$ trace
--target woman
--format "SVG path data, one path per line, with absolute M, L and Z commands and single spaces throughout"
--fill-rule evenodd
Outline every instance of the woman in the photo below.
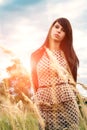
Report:
M 68 19 L 64 18 L 57 18 L 53 23 L 50 28 L 46 39 L 44 43 L 39 49 L 32 53 L 31 58 L 32 81 L 34 86 L 35 94 L 33 98 L 38 107 L 46 125 L 46 130 L 78 130 L 79 122 L 79 111 L 77 103 L 75 94 L 73 90 L 74 88 L 74 82 L 76 82 L 77 78 L 77 68 L 79 64 L 79 61 L 77 56 L 73 47 L 73 43 L 72 28 L 70 23 Z

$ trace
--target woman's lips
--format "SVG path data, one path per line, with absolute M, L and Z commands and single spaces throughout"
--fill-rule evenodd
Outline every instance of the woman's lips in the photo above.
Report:
M 58 38 L 59 37 L 61 37 L 57 34 L 54 34 L 54 36 Z

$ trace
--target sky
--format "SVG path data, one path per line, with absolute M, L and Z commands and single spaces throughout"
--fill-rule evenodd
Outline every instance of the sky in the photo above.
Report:
M 73 44 L 78 57 L 80 61 L 80 64 L 78 72 L 78 81 L 87 84 L 87 63 L 87 51 L 87 35 L 87 8 L 87 0 L 0 0 L 0 46 L 4 46 L 7 49 L 9 49 L 13 51 L 21 60 L 28 70 L 29 68 L 29 62 L 31 53 L 43 44 L 44 41 L 48 32 L 50 26 L 55 19 L 60 17 L 64 17 L 68 18 L 71 23 L 73 30 Z

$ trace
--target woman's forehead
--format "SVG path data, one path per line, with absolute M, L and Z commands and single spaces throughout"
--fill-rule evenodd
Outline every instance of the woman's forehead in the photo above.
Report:
M 53 26 L 56 25 L 60 25 L 58 26 L 64 27 L 57 21 L 56 21 Z

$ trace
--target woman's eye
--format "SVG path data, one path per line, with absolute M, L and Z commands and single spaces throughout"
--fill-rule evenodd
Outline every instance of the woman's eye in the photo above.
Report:
M 59 27 L 61 31 L 65 32 L 65 29 L 62 27 L 61 29 L 60 26 L 58 25 L 53 26 L 57 29 L 59 29 Z
M 62 28 L 62 31 L 65 32 L 64 28 Z
M 55 28 L 59 28 L 59 26 L 57 25 L 55 25 Z

